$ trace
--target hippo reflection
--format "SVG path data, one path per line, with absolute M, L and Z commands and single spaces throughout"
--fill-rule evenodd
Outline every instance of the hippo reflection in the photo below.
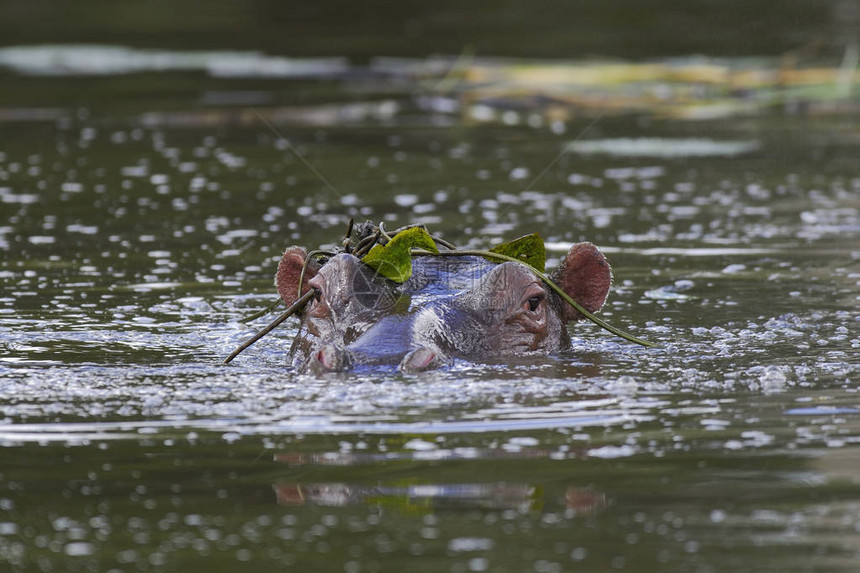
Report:
M 282 505 L 300 505 L 311 504 L 330 507 L 341 507 L 358 504 L 378 504 L 386 499 L 388 506 L 431 509 L 474 507 L 486 509 L 515 509 L 522 512 L 533 510 L 541 499 L 541 489 L 535 486 L 522 483 L 454 483 L 393 485 L 385 484 L 367 485 L 334 482 L 336 483 L 278 484 L 273 485 L 278 503 Z
M 552 354 L 570 347 L 571 342 L 565 323 L 583 318 L 576 310 L 566 304 L 525 266 L 512 262 L 497 264 L 475 256 L 415 257 L 411 278 L 399 285 L 386 279 L 351 254 L 340 253 L 321 266 L 310 264 L 305 271 L 302 295 L 311 289 L 316 293 L 301 315 L 301 326 L 290 353 L 294 365 L 302 371 L 342 371 L 357 365 L 394 365 L 408 373 L 438 367 L 454 359 L 493 361 L 515 357 Z M 595 312 L 605 303 L 611 281 L 610 266 L 600 251 L 591 243 L 579 243 L 570 249 L 551 278 L 588 312 Z M 288 306 L 298 299 L 299 276 L 307 253 L 294 246 L 286 251 L 279 265 L 276 280 L 277 290 Z

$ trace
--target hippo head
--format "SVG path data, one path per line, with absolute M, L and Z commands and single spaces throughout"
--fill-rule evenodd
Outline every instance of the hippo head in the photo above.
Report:
M 358 365 L 397 365 L 402 371 L 413 372 L 441 366 L 453 359 L 492 361 L 519 356 L 546 355 L 568 348 L 571 343 L 565 323 L 583 318 L 525 266 L 514 262 L 494 263 L 477 256 L 430 256 L 414 258 L 412 277 L 402 284 L 390 282 L 351 254 L 338 254 L 323 265 L 310 264 L 305 268 L 302 293 L 299 288 L 306 251 L 294 246 L 285 252 L 277 270 L 276 287 L 287 306 L 310 289 L 316 294 L 302 312 L 300 329 L 291 350 L 292 361 L 299 370 L 316 372 L 345 370 Z M 592 243 L 574 244 L 550 278 L 585 309 L 593 313 L 604 305 L 612 278 L 608 261 Z

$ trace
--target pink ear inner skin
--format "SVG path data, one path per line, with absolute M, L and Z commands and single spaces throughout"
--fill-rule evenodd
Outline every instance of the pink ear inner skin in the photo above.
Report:
M 304 262 L 307 253 L 299 247 L 290 247 L 285 252 L 281 260 L 278 265 L 275 281 L 275 285 L 280 296 L 287 306 L 291 305 L 299 298 L 298 289 L 298 284 Z M 310 263 L 306 270 L 302 290 L 302 295 L 309 290 L 308 281 L 315 276 L 318 269 L 317 263 Z
M 606 300 L 612 280 L 611 268 L 603 254 L 592 243 L 580 243 L 571 247 L 554 276 L 557 283 L 561 288 L 588 312 L 593 313 L 600 309 Z M 563 319 L 568 320 L 580 320 L 585 318 L 567 303 L 563 303 Z

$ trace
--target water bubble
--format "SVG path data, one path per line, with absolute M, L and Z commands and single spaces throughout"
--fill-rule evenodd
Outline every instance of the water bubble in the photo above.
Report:
M 0 536 L 16 535 L 18 531 L 18 524 L 11 522 L 0 522 Z
M 633 394 L 637 392 L 638 388 L 638 384 L 633 376 L 625 375 L 620 377 L 609 385 L 608 391 L 618 394 Z
M 453 539 L 448 542 L 448 551 L 455 552 L 487 551 L 493 549 L 494 543 L 492 539 L 479 537 L 459 537 Z
M 727 274 L 736 274 L 744 271 L 747 267 L 743 264 L 732 264 L 725 267 L 722 271 L 722 273 Z
M 517 167 L 510 171 L 509 176 L 511 180 L 522 180 L 528 177 L 530 172 L 528 168 L 524 167 Z
M 424 451 L 433 450 L 437 448 L 437 444 L 416 438 L 405 443 L 403 447 L 406 449 L 418 451 Z
M 64 549 L 65 554 L 71 557 L 90 555 L 95 552 L 93 544 L 85 542 L 74 542 L 66 545 Z
M 419 198 L 416 194 L 399 194 L 394 196 L 394 201 L 398 206 L 405 207 L 410 207 L 414 205 L 418 202 Z
M 787 379 L 781 368 L 776 366 L 768 366 L 762 374 L 758 378 L 760 384 L 762 389 L 765 393 L 774 393 L 783 391 L 786 386 Z

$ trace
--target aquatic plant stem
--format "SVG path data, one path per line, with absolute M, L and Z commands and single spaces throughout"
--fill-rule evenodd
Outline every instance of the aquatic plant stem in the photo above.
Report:
M 381 234 L 382 238 L 384 238 L 386 242 L 386 243 L 391 241 L 392 239 L 392 235 L 389 235 L 386 231 L 384 227 L 384 222 L 380 220 L 379 226 L 378 224 L 377 228 Z
M 413 250 L 411 256 L 457 256 L 472 255 L 500 261 L 514 262 L 527 268 L 539 278 L 565 301 L 591 322 L 604 329 L 630 342 L 647 347 L 657 347 L 656 344 L 638 338 L 607 323 L 586 310 L 573 299 L 547 275 L 521 260 L 497 253 L 479 250 L 460 250 L 452 252 L 445 252 L 433 253 L 429 251 Z
M 453 251 L 458 249 L 457 247 L 451 243 L 435 235 L 430 235 L 433 240 L 438 244 L 443 246 Z
M 281 298 L 279 298 L 270 305 L 264 309 L 254 313 L 240 320 L 240 322 L 245 323 L 250 322 L 268 314 L 276 308 L 283 302 Z
M 271 323 L 256 334 L 250 339 L 241 345 L 228 356 L 223 362 L 224 365 L 228 364 L 237 356 L 246 349 L 273 330 L 288 318 L 300 310 L 315 296 L 315 290 L 309 290 L 291 305 L 287 310 Z
M 351 217 L 349 221 L 347 230 L 343 239 L 341 245 L 346 253 L 351 253 L 352 250 L 351 245 L 351 238 L 354 226 L 354 217 Z
M 364 238 L 357 244 L 353 253 L 359 259 L 363 257 L 376 243 L 381 235 L 380 231 L 378 229 L 371 235 Z

